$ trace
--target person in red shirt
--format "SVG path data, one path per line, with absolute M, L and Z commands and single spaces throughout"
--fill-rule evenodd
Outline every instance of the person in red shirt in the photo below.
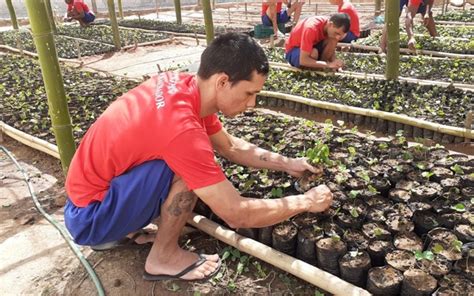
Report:
M 338 42 L 344 38 L 350 27 L 350 19 L 348 15 L 344 13 L 333 14 L 330 18 L 319 16 L 315 16 L 307 18 L 299 22 L 292 31 L 285 45 L 285 59 L 293 66 L 298 68 L 303 67 L 313 69 L 322 69 L 327 68 L 336 70 L 344 66 L 341 60 L 335 58 L 335 50 Z
M 65 0 L 65 1 L 67 5 L 67 17 L 79 21 L 80 25 L 83 27 L 87 26 L 95 20 L 95 16 L 93 12 L 89 10 L 88 6 L 81 0 Z
M 263 0 L 262 5 L 262 9 L 261 13 L 262 23 L 265 26 L 272 26 L 274 31 L 274 37 L 276 38 L 284 36 L 285 31 L 281 34 L 278 29 L 278 24 L 283 23 L 283 24 L 288 23 L 293 15 L 293 22 L 297 23 L 299 20 L 304 2 L 300 2 L 297 0 L 293 3 L 289 0 Z M 282 4 L 288 5 L 286 10 L 282 10 Z
M 348 0 L 329 0 L 330 4 L 338 6 L 338 13 L 346 13 L 350 18 L 350 29 L 347 33 L 344 39 L 341 40 L 342 43 L 350 43 L 358 39 L 360 35 L 359 18 L 358 13 L 353 4 Z
M 432 12 L 432 8 L 434 4 L 434 0 L 400 0 L 400 16 L 402 11 L 405 6 L 407 7 L 406 14 L 405 24 L 406 30 L 408 37 L 408 48 L 414 52 L 416 43 L 413 30 L 413 20 L 417 13 L 421 14 L 423 18 L 423 22 L 424 26 L 428 29 L 430 36 L 435 37 L 438 35 L 436 29 L 435 23 Z M 382 34 L 380 46 L 382 51 L 386 53 L 387 39 L 387 32 L 385 27 Z
M 218 272 L 220 265 L 219 256 L 198 254 L 180 248 L 178 244 L 179 235 L 199 198 L 232 228 L 263 227 L 275 224 L 301 212 L 317 212 L 326 210 L 332 202 L 332 194 L 326 185 L 319 185 L 302 194 L 287 196 L 280 199 L 266 199 L 244 198 L 226 178 L 215 159 L 214 151 L 232 162 L 251 167 L 278 170 L 299 178 L 306 170 L 318 175 L 322 169 L 310 165 L 305 158 L 289 158 L 263 149 L 229 134 L 222 126 L 216 114 L 219 110 L 225 116 L 233 117 L 256 104 L 256 96 L 262 88 L 269 70 L 268 60 L 262 48 L 250 36 L 240 33 L 228 33 L 219 36 L 203 51 L 197 75 L 166 72 L 155 76 L 123 95 L 110 105 L 85 134 L 71 162 L 65 184 L 68 197 L 64 212 L 66 226 L 77 244 L 91 246 L 96 250 L 104 250 L 121 244 L 126 236 L 128 242 L 136 237 L 135 233 L 157 218 L 159 227 L 155 236 L 138 237 L 135 243 L 154 242 L 145 262 L 144 280 L 182 279 L 187 280 L 208 279 Z

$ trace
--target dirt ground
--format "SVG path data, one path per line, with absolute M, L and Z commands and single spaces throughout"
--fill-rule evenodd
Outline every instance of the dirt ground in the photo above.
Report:
M 2 150 L 0 159 L 0 295 L 96 295 L 95 287 L 82 266 L 54 227 L 49 224 L 36 210 L 21 175 Z M 179 242 L 186 249 L 201 252 L 222 254 L 229 250 L 231 255 L 223 263 L 220 273 L 212 281 L 202 282 L 188 282 L 178 281 L 148 282 L 142 279 L 143 267 L 150 246 L 139 246 L 123 249 L 100 252 L 95 252 L 87 247 L 80 248 L 84 255 L 96 271 L 108 295 L 244 295 L 255 294 L 278 295 L 316 295 L 317 288 L 267 264 L 255 258 L 250 257 L 199 231 L 189 227 Z M 64 179 L 59 161 L 54 158 L 19 143 L 5 135 L 0 144 L 9 150 L 28 173 L 36 194 L 45 210 L 62 223 L 62 206 L 65 195 L 63 187 Z

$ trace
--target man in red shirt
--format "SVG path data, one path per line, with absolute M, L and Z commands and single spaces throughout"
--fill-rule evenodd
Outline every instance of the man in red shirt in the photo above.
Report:
M 342 43 L 350 43 L 358 39 L 360 35 L 359 18 L 358 13 L 353 4 L 348 0 L 329 0 L 330 4 L 338 6 L 338 12 L 347 14 L 350 18 L 350 29 L 347 33 L 344 39 L 341 40 Z
M 438 35 L 436 29 L 435 23 L 432 12 L 432 8 L 434 4 L 434 0 L 400 0 L 400 16 L 402 11 L 405 6 L 407 7 L 406 14 L 405 24 L 406 30 L 408 37 L 408 48 L 414 51 L 415 49 L 416 41 L 414 37 L 413 26 L 413 20 L 417 13 L 421 14 L 423 18 L 423 22 L 424 26 L 428 29 L 430 35 L 434 37 Z M 385 27 L 382 34 L 380 46 L 382 51 L 385 52 L 387 44 L 387 32 Z
M 282 171 L 298 178 L 306 171 L 318 174 L 321 170 L 308 164 L 304 158 L 289 158 L 263 149 L 227 133 L 217 117 L 216 111 L 231 117 L 255 106 L 257 93 L 262 89 L 269 67 L 264 51 L 252 38 L 244 34 L 229 33 L 217 37 L 203 52 L 197 76 L 186 73 L 163 73 L 151 78 L 113 102 L 85 134 L 71 162 L 66 180 L 68 199 L 65 208 L 65 223 L 76 243 L 101 250 L 114 246 L 158 218 L 158 229 L 145 264 L 144 279 L 149 280 L 183 279 L 188 280 L 206 279 L 215 275 L 221 265 L 218 255 L 201 255 L 181 249 L 178 244 L 179 235 L 199 198 L 230 226 L 235 228 L 262 227 L 277 223 L 304 211 L 315 212 L 324 211 L 332 203 L 332 194 L 326 185 L 321 185 L 301 194 L 275 199 L 244 198 L 226 178 L 215 159 L 214 151 L 233 162 L 248 166 Z
M 68 7 L 67 8 L 67 17 L 79 21 L 80 25 L 83 27 L 87 26 L 95 20 L 95 16 L 92 11 L 90 11 L 87 5 L 81 0 L 65 0 L 66 3 Z
M 304 2 L 300 2 L 296 0 L 295 3 L 291 3 L 291 0 L 263 0 L 262 5 L 261 18 L 262 16 L 262 24 L 265 26 L 272 26 L 274 31 L 274 37 L 277 38 L 283 34 L 279 34 L 278 24 L 282 23 L 284 24 L 290 21 L 293 14 L 293 22 L 297 23 L 299 20 Z M 284 3 L 288 6 L 286 10 L 282 10 L 282 3 Z
M 307 18 L 299 22 L 293 29 L 285 45 L 285 59 L 293 66 L 298 68 L 303 67 L 313 69 L 321 69 L 328 68 L 334 70 L 341 68 L 343 64 L 341 60 L 335 58 L 335 50 L 338 42 L 344 38 L 350 27 L 350 19 L 348 15 L 344 13 L 333 14 L 330 18 L 319 16 L 315 16 Z

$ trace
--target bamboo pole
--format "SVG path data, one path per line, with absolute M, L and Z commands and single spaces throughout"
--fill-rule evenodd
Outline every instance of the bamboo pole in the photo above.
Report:
M 205 25 L 206 37 L 207 45 L 210 45 L 214 38 L 214 31 L 212 15 L 211 3 L 210 0 L 202 0 L 203 6 L 203 10 Z
M 323 109 L 361 115 L 378 118 L 390 121 L 397 122 L 416 127 L 426 129 L 445 134 L 472 139 L 474 139 L 474 131 L 463 128 L 455 127 L 434 123 L 417 118 L 413 118 L 406 115 L 370 109 L 349 106 L 341 104 L 321 101 L 314 99 L 305 98 L 300 96 L 286 94 L 270 91 L 260 91 L 259 95 L 269 97 L 287 100 Z
M 119 12 L 119 16 L 122 21 L 124 19 L 123 8 L 122 4 L 122 0 L 116 0 L 118 1 L 117 5 L 118 5 Z
M 159 18 L 159 8 L 160 10 L 159 0 L 155 0 L 156 12 L 157 18 Z
M 387 80 L 394 80 L 398 78 L 399 72 L 399 57 L 400 53 L 399 46 L 400 42 L 399 27 L 399 2 L 391 0 L 386 0 L 385 7 L 385 15 L 387 35 L 387 63 L 385 75 Z
M 371 295 L 368 291 L 353 285 L 333 275 L 303 261 L 296 259 L 281 252 L 275 250 L 257 241 L 240 235 L 235 232 L 224 227 L 200 215 L 194 214 L 188 221 L 188 223 L 213 237 L 218 239 L 240 250 L 241 251 L 265 261 L 274 266 L 292 274 L 310 283 L 335 295 L 353 296 L 360 295 L 360 296 Z
M 55 20 L 53 11 L 52 7 L 51 2 L 50 0 L 45 0 L 46 11 L 48 16 L 48 18 L 51 24 L 51 29 L 52 27 L 53 34 L 57 34 L 57 30 Z
M 2 121 L 0 121 L 0 131 L 21 143 L 59 159 L 60 157 L 58 147 L 46 141 L 30 135 L 26 133 L 12 127 L 8 125 Z
M 375 10 L 374 14 L 375 16 L 379 16 L 381 14 L 382 0 L 375 0 Z
M 6 2 L 9 12 L 12 24 L 12 27 L 16 30 L 20 29 L 19 28 L 17 19 L 16 14 L 14 7 L 12 3 L 12 0 L 6 0 Z
M 58 145 L 61 162 L 64 174 L 67 174 L 68 168 L 75 151 L 75 145 L 73 136 L 71 120 L 69 114 L 63 82 L 63 80 L 57 56 L 56 49 L 50 23 L 43 20 L 47 17 L 46 7 L 43 0 L 25 0 L 33 36 L 39 59 L 42 74 L 48 100 L 49 114 L 51 118 L 53 131 Z
M 92 10 L 96 16 L 98 13 L 98 12 L 96 0 L 91 0 Z
M 121 49 L 121 44 L 120 37 L 116 15 L 114 1 L 112 0 L 107 0 L 108 6 L 109 16 L 113 33 L 113 37 L 115 48 L 117 51 Z
M 181 11 L 181 7 L 180 0 L 174 0 L 175 11 L 176 17 L 176 23 L 178 24 L 182 24 Z

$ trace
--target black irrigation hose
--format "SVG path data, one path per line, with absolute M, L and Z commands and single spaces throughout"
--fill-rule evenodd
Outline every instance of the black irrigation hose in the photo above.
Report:
M 105 296 L 105 292 L 99 278 L 98 277 L 93 268 L 73 241 L 72 237 L 69 233 L 60 223 L 47 213 L 43 209 L 33 191 L 33 188 L 30 182 L 30 178 L 11 153 L 4 146 L 0 146 L 0 147 L 5 153 L 13 162 L 17 166 L 18 170 L 22 173 L 33 201 L 36 208 L 60 233 L 76 256 L 80 261 L 88 273 L 91 279 L 94 283 L 96 287 L 99 296 Z

